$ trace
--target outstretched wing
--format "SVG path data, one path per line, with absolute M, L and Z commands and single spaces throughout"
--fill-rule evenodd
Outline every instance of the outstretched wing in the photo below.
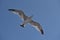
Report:
M 8 10 L 13 12 L 14 13 L 19 15 L 22 19 L 26 20 L 27 17 L 22 10 L 12 9 L 8 9 Z
M 32 20 L 31 20 L 30 24 L 31 24 L 40 32 L 42 33 L 40 34 L 44 34 L 43 30 L 40 24 Z

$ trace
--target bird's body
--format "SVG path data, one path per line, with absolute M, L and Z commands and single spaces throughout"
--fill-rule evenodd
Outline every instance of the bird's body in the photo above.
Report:
M 33 24 L 33 28 L 34 27 L 40 32 L 42 33 L 40 34 L 44 34 L 43 30 L 40 24 L 32 20 L 32 16 L 29 17 L 25 15 L 23 11 L 22 10 L 12 9 L 8 9 L 8 10 L 13 12 L 14 13 L 18 15 L 24 20 L 22 24 L 20 26 L 24 27 L 25 24 L 30 23 L 32 26 Z

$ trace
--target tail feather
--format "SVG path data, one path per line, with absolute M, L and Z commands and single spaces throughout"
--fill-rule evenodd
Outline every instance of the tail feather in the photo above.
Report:
M 24 27 L 24 25 L 19 25 L 22 27 Z

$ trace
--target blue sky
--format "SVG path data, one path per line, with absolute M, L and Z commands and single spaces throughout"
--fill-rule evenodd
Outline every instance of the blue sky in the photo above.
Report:
M 0 0 L 0 40 L 60 40 L 60 0 Z M 42 26 L 45 33 L 44 35 L 40 35 L 42 34 L 40 33 L 34 28 L 30 25 L 29 24 L 24 27 L 26 28 L 23 28 L 19 26 L 22 22 L 21 17 L 20 19 L 17 15 L 10 13 L 12 12 L 10 12 L 7 10 L 11 8 L 17 9 L 22 10 L 23 10 L 26 15 L 29 16 L 33 15 L 33 20 L 34 20 L 40 23 Z

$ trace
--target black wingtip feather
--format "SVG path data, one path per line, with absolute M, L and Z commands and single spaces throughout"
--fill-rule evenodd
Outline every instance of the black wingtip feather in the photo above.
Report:
M 44 33 L 42 29 L 41 32 L 42 36 Z
M 13 9 L 8 9 L 8 11 L 16 11 Z

